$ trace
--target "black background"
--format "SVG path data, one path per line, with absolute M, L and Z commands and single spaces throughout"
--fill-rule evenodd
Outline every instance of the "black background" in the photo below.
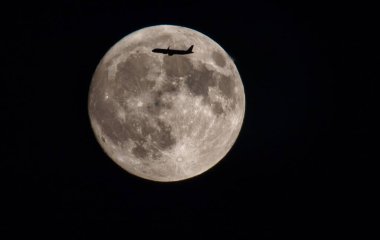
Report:
M 295 2 L 257 1 L 250 4 L 233 2 L 215 3 L 188 1 L 177 2 L 77 1 L 53 1 L 49 3 L 15 3 L 2 9 L 3 40 L 2 99 L 3 137 L 1 166 L 1 229 L 16 234 L 29 227 L 28 233 L 46 233 L 47 228 L 55 230 L 55 236 L 65 236 L 71 239 L 86 239 L 92 236 L 105 238 L 117 234 L 129 239 L 144 238 L 188 238 L 202 239 L 210 237 L 241 239 L 293 236 L 338 236 L 359 231 L 357 225 L 353 224 L 356 212 L 353 189 L 361 188 L 358 180 L 361 169 L 351 170 L 370 157 L 369 125 L 370 105 L 374 90 L 375 69 L 379 61 L 376 46 L 376 12 L 373 6 L 313 1 Z M 125 172 L 108 158 L 97 142 L 92 132 L 87 111 L 88 91 L 92 75 L 98 63 L 110 47 L 126 35 L 141 28 L 159 24 L 173 24 L 192 28 L 205 34 L 221 45 L 234 60 L 243 81 L 246 97 L 246 113 L 242 130 L 236 143 L 226 157 L 213 168 L 196 178 L 174 183 L 157 183 L 138 178 Z

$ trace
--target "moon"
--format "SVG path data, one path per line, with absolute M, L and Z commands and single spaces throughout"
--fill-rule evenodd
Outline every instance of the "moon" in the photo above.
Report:
M 233 61 L 220 45 L 202 33 L 185 27 L 170 25 L 159 25 L 141 29 L 128 35 L 115 44 L 100 61 L 93 75 L 89 90 L 88 111 L 92 129 L 97 140 L 107 155 L 122 168 L 132 174 L 145 179 L 161 182 L 170 182 L 184 180 L 202 174 L 218 163 L 229 152 L 236 140 L 242 127 L 245 110 L 245 97 L 243 84 L 238 71 Z M 152 52 L 153 48 L 167 48 L 185 50 L 193 44 L 193 54 L 170 56 Z

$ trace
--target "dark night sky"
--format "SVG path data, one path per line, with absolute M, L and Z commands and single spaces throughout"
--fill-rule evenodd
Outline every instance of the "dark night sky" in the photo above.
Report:
M 360 170 L 348 170 L 370 157 L 369 125 L 370 103 L 373 97 L 376 61 L 378 66 L 379 56 L 373 47 L 379 41 L 375 37 L 375 10 L 370 6 L 343 5 L 310 1 L 306 3 L 265 1 L 244 5 L 233 2 L 216 5 L 192 1 L 177 3 L 152 3 L 141 1 L 131 4 L 126 1 L 53 1 L 49 4 L 18 3 L 3 9 L 2 23 L 7 34 L 3 35 L 6 64 L 2 68 L 2 115 L 5 120 L 2 149 L 4 153 L 0 163 L 2 196 L 1 230 L 16 232 L 22 226 L 31 226 L 35 233 L 43 232 L 47 222 L 60 234 L 65 234 L 71 239 L 85 239 L 91 235 L 100 236 L 135 233 L 160 239 L 169 236 L 181 239 L 185 236 L 200 239 L 208 237 L 228 237 L 232 239 L 247 239 L 255 237 L 312 236 L 340 235 L 356 229 L 347 227 L 353 209 L 346 211 L 351 188 L 360 188 L 357 178 Z M 144 27 L 160 24 L 173 24 L 192 28 L 206 34 L 222 46 L 234 60 L 242 78 L 246 94 L 246 113 L 243 128 L 233 148 L 221 162 L 205 174 L 186 181 L 168 184 L 157 183 L 137 178 L 125 172 L 103 153 L 92 132 L 87 112 L 87 97 L 90 81 L 97 64 L 109 48 L 127 34 Z

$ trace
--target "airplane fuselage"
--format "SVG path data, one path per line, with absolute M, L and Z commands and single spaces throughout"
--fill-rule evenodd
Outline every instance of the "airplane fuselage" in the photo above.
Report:
M 166 49 L 157 48 L 152 50 L 152 52 L 158 53 L 167 54 L 170 56 L 174 55 L 174 54 L 178 55 L 182 55 L 194 53 L 192 51 L 193 46 L 192 46 L 187 50 L 177 50 L 168 48 Z

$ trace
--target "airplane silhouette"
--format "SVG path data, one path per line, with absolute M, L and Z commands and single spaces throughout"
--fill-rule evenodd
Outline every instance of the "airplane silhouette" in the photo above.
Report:
M 170 56 L 175 55 L 173 54 L 182 55 L 189 54 L 193 53 L 192 48 L 193 50 L 193 45 L 192 45 L 186 50 L 178 50 L 170 49 L 170 47 L 166 48 L 168 49 L 164 49 L 156 48 L 151 51 L 157 53 L 168 54 Z

